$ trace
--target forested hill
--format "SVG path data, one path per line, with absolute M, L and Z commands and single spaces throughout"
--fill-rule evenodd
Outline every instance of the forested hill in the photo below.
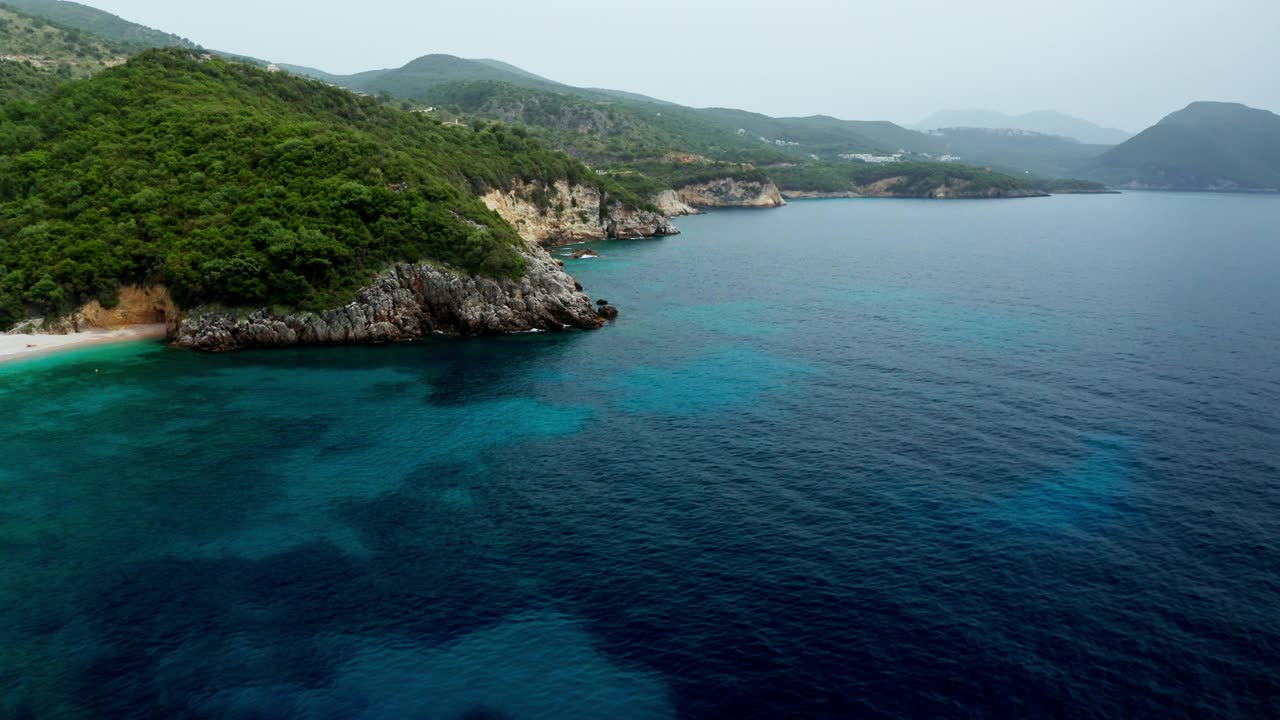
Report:
M 783 163 L 837 162 L 852 154 L 887 155 L 903 151 L 916 161 L 928 161 L 942 155 L 959 156 L 961 162 L 983 166 L 1025 177 L 1069 177 L 1081 166 L 1093 161 L 1106 147 L 1082 145 L 1060 137 L 1030 143 L 1026 137 L 924 133 L 883 121 L 853 121 L 824 116 L 785 118 L 726 108 L 692 108 L 632 93 L 566 86 L 498 61 L 428 55 L 395 70 L 379 70 L 347 76 L 336 76 L 313 69 L 286 65 L 286 69 L 361 92 L 387 95 L 456 116 L 476 117 L 526 125 L 544 141 L 588 162 L 613 167 L 657 160 L 673 155 L 695 155 L 723 163 L 762 166 Z
M 450 82 L 471 81 L 502 81 L 522 86 L 543 89 L 569 89 L 563 85 L 498 61 L 465 59 L 445 54 L 433 54 L 420 57 L 399 68 L 374 70 L 346 76 L 332 75 L 307 68 L 284 66 L 302 74 L 315 74 L 318 78 L 353 90 L 372 94 L 384 92 L 402 98 L 417 98 L 436 87 Z
M 1235 103 L 1197 102 L 1162 119 L 1159 123 L 1104 154 L 1098 162 L 1095 175 L 1113 184 L 1140 187 L 1193 190 L 1280 190 L 1280 115 Z
M 480 201 L 476 194 L 521 180 L 549 183 L 562 179 L 601 188 L 617 198 L 635 197 L 566 156 L 543 148 L 518 129 L 448 127 L 424 115 L 403 112 L 317 82 L 174 49 L 150 51 L 86 80 L 70 82 L 36 104 L 14 101 L 0 107 L 0 327 L 35 313 L 60 313 L 96 297 L 109 305 L 121 284 L 163 281 L 180 305 L 328 307 L 345 302 L 353 291 L 392 261 L 433 260 L 471 273 L 512 276 L 523 271 L 518 234 Z
M 187 39 L 125 20 L 113 14 L 82 4 L 65 0 L 3 0 L 3 3 L 28 14 L 44 18 L 63 26 L 91 33 L 109 42 L 130 46 L 135 50 L 157 47 L 179 47 L 196 48 L 195 44 Z
M 0 55 L 5 56 L 0 61 L 0 101 L 11 98 L 31 99 L 48 92 L 60 82 L 93 74 L 112 64 L 123 62 L 129 50 L 121 44 L 109 42 L 90 34 L 22 13 L 0 3 Z

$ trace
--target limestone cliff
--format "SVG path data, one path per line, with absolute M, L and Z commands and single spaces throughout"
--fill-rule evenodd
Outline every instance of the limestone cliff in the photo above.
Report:
M 579 286 L 542 248 L 531 248 L 524 253 L 528 268 L 518 279 L 467 276 L 430 264 L 399 264 L 377 278 L 344 307 L 319 313 L 280 313 L 264 308 L 246 314 L 212 308 L 195 308 L 178 325 L 171 338 L 180 346 L 213 351 L 302 344 L 343 344 L 403 341 L 430 335 L 487 335 L 515 332 L 599 327 L 617 312 L 611 307 L 595 308 Z
M 779 207 L 786 204 L 784 199 L 778 188 L 772 181 L 750 180 L 743 180 L 728 177 L 684 186 L 676 190 L 677 197 L 682 203 L 695 208 L 741 207 L 754 208 L 770 208 Z
M 509 191 L 493 190 L 482 198 L 486 205 L 507 220 L 528 243 L 546 247 L 612 238 L 628 239 L 674 235 L 679 233 L 665 215 L 657 212 L 625 207 L 621 202 L 613 201 L 594 188 L 560 181 L 550 188 L 527 184 L 519 185 Z
M 686 216 L 700 214 L 699 210 L 689 205 L 683 201 L 675 190 L 667 190 L 660 193 L 653 199 L 653 203 L 664 215 L 671 217 Z

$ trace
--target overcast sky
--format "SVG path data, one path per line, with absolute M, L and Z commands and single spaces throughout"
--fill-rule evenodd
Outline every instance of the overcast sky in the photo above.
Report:
M 634 91 L 690 105 L 735 107 L 779 115 L 828 114 L 850 119 L 882 119 L 913 124 L 937 109 L 987 108 L 1014 113 L 1053 108 L 1135 132 L 1193 100 L 1236 101 L 1280 112 L 1280 0 L 769 0 L 285 0 L 215 0 L 211 2 L 139 0 L 81 0 L 131 20 L 190 38 L 207 47 L 342 73 L 400 65 L 427 52 L 500 59 L 564 83 Z

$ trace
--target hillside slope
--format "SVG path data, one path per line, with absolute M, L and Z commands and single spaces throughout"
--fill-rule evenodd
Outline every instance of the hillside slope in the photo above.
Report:
M 66 27 L 91 33 L 107 41 L 130 46 L 135 50 L 158 47 L 175 47 L 196 48 L 195 44 L 187 39 L 125 20 L 117 16 L 99 9 L 67 0 L 4 0 L 4 3 L 25 13 L 47 19 Z
M 909 160 L 928 161 L 944 154 L 959 155 L 963 162 L 1023 175 L 1065 178 L 1084 161 L 1093 160 L 1103 149 L 1058 138 L 1031 147 L 1020 138 L 994 135 L 974 141 L 966 137 L 945 138 L 881 121 L 853 121 L 824 116 L 781 118 L 730 108 L 691 108 L 624 91 L 570 87 L 500 62 L 430 55 L 395 70 L 380 70 L 348 76 L 336 76 L 309 68 L 282 66 L 290 70 L 366 93 L 385 92 L 453 117 L 480 118 L 524 125 L 546 143 L 593 164 L 634 171 L 642 164 L 691 156 L 725 164 L 726 175 L 736 172 L 737 165 L 764 166 L 781 164 L 841 161 L 842 156 L 903 154 Z M 705 167 L 699 167 L 696 175 L 706 176 Z
M 525 87 L 545 89 L 567 89 L 563 85 L 495 60 L 471 60 L 445 54 L 430 54 L 415 59 L 400 68 L 374 70 L 350 75 L 334 75 L 308 68 L 293 66 L 283 66 L 288 69 L 313 76 L 355 91 L 373 94 L 384 92 L 401 98 L 418 99 L 435 87 L 453 82 L 491 81 L 506 82 Z
M 33 99 L 49 92 L 61 82 L 90 75 L 124 61 L 128 51 L 125 46 L 107 41 L 87 33 L 65 27 L 0 5 L 0 99 Z
M 430 263 L 436 271 L 486 279 L 518 294 L 535 268 L 542 278 L 534 287 L 563 286 L 544 253 L 527 245 L 512 226 L 483 204 L 481 194 L 526 192 L 526 203 L 545 213 L 567 212 L 547 189 L 560 185 L 589 190 L 602 201 L 596 211 L 601 222 L 635 196 L 566 156 L 545 149 L 517 130 L 450 128 L 422 115 L 401 112 L 322 84 L 177 50 L 151 51 L 87 80 L 69 83 L 38 104 L 10 103 L 0 108 L 0 327 L 32 315 L 63 315 L 92 300 L 110 308 L 122 286 L 164 284 L 182 310 L 202 305 L 320 310 L 341 306 L 395 263 Z M 475 332 L 533 326 L 594 323 L 594 315 L 581 315 L 578 296 L 555 299 L 561 311 L 506 322 L 497 314 L 449 318 L 448 331 Z
M 1234 103 L 1196 102 L 1164 118 L 1157 124 L 1101 156 L 1094 169 L 1094 175 L 1116 185 L 1135 187 L 1187 190 L 1280 190 L 1280 115 Z

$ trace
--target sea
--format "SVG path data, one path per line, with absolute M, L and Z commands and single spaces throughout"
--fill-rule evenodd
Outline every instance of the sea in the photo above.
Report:
M 386 345 L 203 354 L 135 341 L 0 365 L 0 718 L 442 719 L 447 720 L 746 718 L 1280 718 L 1280 196 L 1130 193 L 1000 201 L 806 200 L 775 211 L 727 210 L 679 220 L 680 237 L 591 244 L 601 257 L 565 263 L 590 294 L 619 306 L 622 317 L 602 330 Z

